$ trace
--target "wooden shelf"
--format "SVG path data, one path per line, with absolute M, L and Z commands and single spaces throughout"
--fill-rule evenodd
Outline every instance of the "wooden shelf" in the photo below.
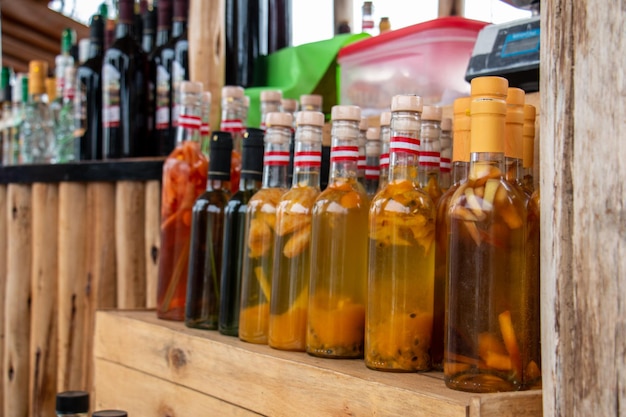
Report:
M 240 416 L 258 415 L 279 416 L 305 415 L 310 416 L 375 416 L 466 417 L 542 416 L 542 391 L 489 394 L 474 394 L 455 391 L 445 388 L 442 373 L 403 374 L 379 372 L 367 369 L 361 360 L 335 360 L 316 358 L 303 353 L 278 351 L 263 345 L 248 344 L 216 332 L 188 329 L 181 323 L 158 320 L 152 311 L 102 311 L 97 313 L 95 344 L 95 394 L 96 408 L 120 408 L 129 411 L 130 415 L 175 416 L 201 415 Z

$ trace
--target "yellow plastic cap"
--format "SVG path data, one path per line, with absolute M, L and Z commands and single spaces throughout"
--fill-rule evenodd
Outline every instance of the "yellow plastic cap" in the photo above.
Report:
M 391 116 L 391 112 L 387 111 L 384 112 L 380 114 L 380 125 L 381 127 L 386 126 L 390 126 Z
M 230 98 L 243 99 L 244 95 L 244 89 L 240 86 L 225 86 L 222 88 L 221 95 L 222 93 L 222 98 Z
M 437 106 L 434 106 L 426 105 L 424 106 L 423 107 L 422 114 L 421 116 L 422 120 L 437 121 L 441 121 L 442 115 L 442 108 Z
M 296 120 L 297 126 L 304 125 L 310 125 L 322 127 L 324 124 L 324 114 L 320 112 L 310 111 L 301 111 L 297 113 Z
M 366 139 L 369 141 L 376 141 L 380 140 L 380 129 L 377 127 L 369 127 L 366 132 Z
M 536 117 L 536 108 L 532 105 L 528 104 L 524 104 L 524 120 L 530 122 L 534 124 Z
M 506 100 L 508 89 L 508 80 L 502 77 L 489 76 L 485 77 L 478 77 L 471 80 L 471 94 L 472 98 L 493 98 Z
M 361 119 L 361 110 L 358 106 L 346 105 L 334 105 L 331 110 L 331 120 L 346 120 L 355 121 L 360 123 Z
M 471 116 L 471 130 L 470 153 L 504 153 L 505 143 L 505 118 L 507 111 L 507 106 L 504 101 L 496 100 L 473 100 L 470 108 Z
M 396 95 L 392 97 L 391 111 L 403 111 L 422 112 L 423 106 L 423 101 L 421 97 L 416 95 Z
M 282 98 L 282 92 L 278 90 L 265 90 L 267 91 L 262 91 L 260 95 L 260 100 L 263 101 L 280 101 Z
M 51 102 L 55 100 L 57 96 L 56 93 L 56 78 L 54 77 L 49 77 L 45 79 L 45 90 L 48 97 L 48 101 Z
M 453 104 L 453 111 L 455 119 L 461 115 L 469 116 L 469 111 L 472 98 L 468 96 L 469 97 L 462 97 L 455 100 Z
M 506 103 L 510 105 L 524 106 L 525 102 L 525 91 L 519 88 L 509 87 L 507 91 Z
M 43 94 L 45 91 L 45 79 L 47 75 L 48 71 L 48 64 L 44 61 L 37 60 L 29 61 L 29 72 L 28 79 L 29 77 L 28 86 L 29 94 Z
M 271 112 L 267 114 L 265 122 L 267 127 L 278 126 L 287 127 L 292 128 L 293 118 L 291 114 L 282 112 Z

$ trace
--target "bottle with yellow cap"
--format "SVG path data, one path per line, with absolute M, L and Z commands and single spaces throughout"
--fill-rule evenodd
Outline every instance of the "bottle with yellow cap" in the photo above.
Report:
M 306 332 L 310 271 L 310 252 L 312 229 L 311 223 L 313 204 L 320 192 L 320 179 L 322 135 L 324 116 L 321 112 L 302 111 L 297 114 L 297 127 L 295 139 L 294 172 L 291 189 L 282 197 L 277 207 L 276 222 L 276 236 L 274 256 L 270 310 L 269 335 L 269 345 L 274 348 L 285 350 L 304 351 L 306 346 Z
M 528 366 L 526 376 L 526 386 L 531 389 L 537 389 L 541 388 L 542 382 L 540 370 L 541 364 L 540 293 L 540 191 L 538 188 L 531 196 L 527 203 L 528 217 L 528 227 L 526 247 L 526 263 L 527 285 L 529 309 L 529 356 L 535 363 Z
M 433 330 L 431 345 L 431 353 L 433 368 L 440 371 L 443 369 L 445 318 L 445 297 L 447 285 L 448 270 L 449 224 L 450 217 L 448 212 L 451 199 L 461 183 L 467 179 L 470 157 L 470 125 L 469 108 L 471 101 L 471 97 L 463 97 L 455 100 L 453 105 L 454 119 L 452 166 L 452 177 L 453 183 L 439 200 L 437 207 L 436 227 L 435 270 L 434 303 Z
M 523 176 L 522 168 L 523 150 L 523 131 L 525 94 L 524 90 L 517 88 L 509 88 L 507 92 L 507 111 L 505 125 L 505 166 L 506 172 L 505 177 L 509 182 L 517 187 L 520 192 L 525 193 L 522 188 Z M 530 194 L 525 196 L 529 198 Z
M 250 343 L 267 344 L 269 322 L 276 229 L 276 209 L 282 196 L 287 190 L 287 169 L 289 161 L 289 144 L 291 137 L 292 116 L 286 113 L 272 112 L 266 115 L 266 124 L 263 181 L 262 188 L 252 196 L 248 203 L 246 218 L 246 238 L 247 246 L 243 261 L 242 272 L 241 302 L 239 320 L 239 339 Z
M 313 207 L 311 251 L 311 273 L 306 350 L 311 355 L 332 358 L 357 358 L 363 355 L 364 332 L 367 286 L 367 233 L 369 200 L 364 188 L 357 178 L 359 124 L 361 119 L 360 107 L 352 106 L 333 106 L 331 113 L 331 163 L 329 183 L 326 189 L 318 196 Z
M 380 132 L 381 152 L 379 160 L 380 173 L 378 191 L 382 190 L 388 184 L 389 164 L 389 156 L 390 134 L 390 128 L 391 112 L 383 112 L 380 116 Z
M 365 365 L 373 369 L 400 372 L 427 371 L 431 368 L 430 348 L 433 314 L 435 242 L 435 206 L 428 193 L 419 186 L 418 169 L 420 154 L 420 115 L 423 106 L 421 97 L 413 95 L 401 95 L 392 97 L 391 112 L 390 171 L 388 184 L 374 197 L 369 212 L 369 256 L 368 301 L 365 340 Z
M 44 61 L 31 61 L 29 64 L 29 71 L 28 84 L 29 98 L 24 109 L 24 119 L 21 130 L 21 137 L 20 141 L 21 151 L 21 157 L 24 163 L 49 163 L 53 162 L 54 152 L 54 125 L 50 110 L 44 99 L 46 91 L 45 86 L 45 80 L 48 70 L 48 64 Z
M 534 181 L 534 148 L 536 129 L 535 131 L 536 108 L 529 104 L 525 104 L 524 107 L 523 143 L 523 187 L 526 192 L 530 194 L 535 190 Z
M 443 194 L 439 183 L 441 143 L 440 145 L 441 125 L 442 111 L 441 107 L 425 105 L 423 109 L 421 116 L 420 147 L 419 164 L 419 181 L 420 185 L 429 195 L 436 205 L 442 194 Z
M 531 358 L 529 349 L 531 342 L 528 283 L 524 272 L 527 213 L 523 196 L 505 179 L 504 162 L 507 80 L 496 77 L 485 77 L 472 80 L 472 101 L 470 105 L 471 129 L 470 149 L 471 157 L 468 179 L 455 191 L 450 203 L 449 277 L 447 296 L 446 337 L 444 367 L 444 379 L 447 386 L 454 389 L 475 392 L 513 391 L 525 388 L 528 374 L 537 366 L 536 358 Z M 496 93 L 478 98 L 474 94 L 486 81 Z

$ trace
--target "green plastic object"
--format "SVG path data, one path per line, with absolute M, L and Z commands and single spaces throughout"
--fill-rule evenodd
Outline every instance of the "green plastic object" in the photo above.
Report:
M 358 34 L 346 34 L 338 35 L 330 39 L 282 49 L 256 61 L 256 78 L 263 87 L 253 87 L 245 89 L 245 94 L 250 97 L 250 105 L 248 113 L 248 127 L 260 127 L 260 92 L 266 90 L 281 90 L 284 98 L 290 98 L 298 100 L 302 94 L 319 94 L 323 96 L 323 112 L 328 115 L 332 106 L 339 103 L 340 80 L 339 67 L 336 60 L 339 50 L 344 46 L 369 37 L 365 32 Z

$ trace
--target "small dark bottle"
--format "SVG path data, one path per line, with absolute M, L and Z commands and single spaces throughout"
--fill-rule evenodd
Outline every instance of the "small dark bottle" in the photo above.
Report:
M 142 34 L 142 47 L 143 51 L 147 54 L 151 53 L 155 46 L 155 36 L 157 20 L 157 9 L 154 7 L 148 11 L 147 7 L 146 10 L 142 10 L 142 21 L 143 25 Z M 142 1 L 142 5 L 144 4 Z
M 89 410 L 89 393 L 84 391 L 67 391 L 56 394 L 56 415 L 59 417 L 87 417 Z
M 171 122 L 174 129 L 178 124 L 178 119 L 181 109 L 179 90 L 180 83 L 189 79 L 188 50 L 187 31 L 188 9 L 188 0 L 174 0 L 174 11 L 172 37 L 169 44 L 174 52 L 174 58 L 171 64 L 170 81 L 170 87 L 171 95 L 170 99 L 171 113 Z
M 268 53 L 271 53 L 283 48 L 291 45 L 291 34 L 292 30 L 291 25 L 292 20 L 291 19 L 292 13 L 291 0 L 269 0 L 268 49 Z
M 248 128 L 242 139 L 242 168 L 238 191 L 230 198 L 225 209 L 222 264 L 220 285 L 221 289 L 220 298 L 219 330 L 223 335 L 238 336 L 240 302 L 243 259 L 245 255 L 245 219 L 249 200 L 261 187 L 262 176 L 263 172 L 264 133 L 262 129 Z
M 88 59 L 76 69 L 76 91 L 74 99 L 75 143 L 76 149 L 75 154 L 79 160 L 93 160 L 102 159 L 102 131 L 101 127 L 102 115 L 102 97 L 101 76 L 104 42 L 104 21 L 101 15 L 97 14 L 92 17 L 90 31 L 90 43 Z
M 206 192 L 199 196 L 195 202 L 192 210 L 191 239 L 185 309 L 185 326 L 210 330 L 216 330 L 218 326 L 218 320 L 220 296 L 220 278 L 223 244 L 224 211 L 230 195 L 230 163 L 233 144 L 231 133 L 218 131 L 211 134 L 208 178 Z
M 97 411 L 92 414 L 92 417 L 128 417 L 128 413 L 126 411 L 118 410 L 100 410 L 102 411 Z
M 105 52 L 102 70 L 102 115 L 103 137 L 103 158 L 119 158 L 140 156 L 143 152 L 147 121 L 146 115 L 147 105 L 147 58 L 134 37 L 135 30 L 133 25 L 134 13 L 134 0 L 119 0 L 119 20 L 116 29 L 116 39 L 109 49 Z

